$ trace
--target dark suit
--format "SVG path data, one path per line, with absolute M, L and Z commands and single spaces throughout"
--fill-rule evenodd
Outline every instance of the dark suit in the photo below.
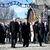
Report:
M 11 21 L 10 23 L 10 27 L 11 37 L 12 40 L 11 43 L 12 48 L 13 46 L 14 48 L 17 41 L 17 34 L 19 30 L 19 26 L 18 22 Z
M 42 45 L 43 40 L 44 36 L 43 38 L 44 34 L 44 30 L 45 32 L 44 25 L 43 23 L 38 23 L 39 30 L 38 37 L 38 41 L 41 47 Z
M 24 41 L 23 43 L 23 47 L 26 45 L 27 48 L 29 45 L 30 33 L 30 24 L 28 22 L 26 26 L 25 22 L 22 27 L 22 36 Z

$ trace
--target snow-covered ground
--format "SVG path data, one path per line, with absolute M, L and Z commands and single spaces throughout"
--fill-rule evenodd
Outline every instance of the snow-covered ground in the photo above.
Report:
M 39 44 L 35 44 L 31 43 L 33 44 L 29 44 L 29 47 L 23 47 L 23 45 L 21 44 L 16 44 L 16 48 L 11 48 L 11 44 L 0 44 L 0 50 L 50 50 L 50 44 L 45 44 L 43 42 L 43 44 L 40 48 Z

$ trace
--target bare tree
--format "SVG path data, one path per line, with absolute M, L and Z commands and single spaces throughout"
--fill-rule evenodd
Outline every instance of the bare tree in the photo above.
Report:
M 9 8 L 0 8 L 0 18 L 5 19 L 5 18 L 9 12 Z
M 3 19 L 3 23 L 6 19 L 12 19 L 14 15 L 14 10 L 12 9 L 11 11 L 9 7 L 7 8 L 1 8 L 0 6 L 0 18 Z
M 10 8 L 0 8 L 0 18 L 5 19 L 13 18 L 14 14 L 14 10 L 12 9 L 11 11 Z
M 14 9 L 10 10 L 10 15 L 9 13 L 11 20 L 14 16 L 14 10 L 12 10 Z

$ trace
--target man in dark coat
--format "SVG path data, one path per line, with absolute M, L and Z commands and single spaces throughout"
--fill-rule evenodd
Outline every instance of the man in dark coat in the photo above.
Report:
M 16 36 L 15 34 L 16 41 L 17 43 L 17 33 L 19 33 L 19 24 L 16 20 L 15 22 L 15 32 Z
M 38 41 L 40 45 L 41 47 L 42 45 L 42 44 L 44 37 L 45 28 L 44 27 L 44 23 L 42 22 L 40 23 L 38 23 L 39 32 L 38 35 Z
M 17 34 L 19 31 L 19 25 L 17 21 L 15 20 L 16 21 L 12 21 L 10 22 L 10 26 L 11 38 L 11 47 L 14 47 L 15 49 L 15 45 L 17 41 Z
M 30 33 L 30 25 L 27 21 L 27 25 L 26 23 L 23 24 L 22 29 L 22 36 L 24 41 L 23 44 L 23 48 L 24 46 L 28 47 L 29 45 Z
M 42 46 L 43 38 L 44 28 L 43 23 L 38 23 L 40 22 L 36 21 L 33 27 L 34 33 L 34 43 L 36 40 L 36 35 L 37 33 L 37 38 L 40 45 L 41 46 Z

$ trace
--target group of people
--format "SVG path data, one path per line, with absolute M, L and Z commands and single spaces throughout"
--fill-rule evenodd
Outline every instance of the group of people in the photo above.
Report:
M 47 43 L 48 43 L 48 34 L 49 30 L 48 25 L 45 21 L 45 23 L 41 22 L 40 24 L 39 21 L 36 21 L 34 25 L 33 26 L 34 34 L 34 38 L 33 42 L 36 43 L 36 39 L 39 43 L 41 47 L 42 46 L 42 42 Z
M 30 40 L 31 42 L 31 37 L 30 24 L 28 21 L 23 23 L 22 24 L 21 20 L 19 25 L 18 21 L 16 21 L 15 17 L 9 24 L 9 33 L 11 33 L 11 47 L 15 48 L 15 44 L 17 43 L 17 33 L 19 33 L 19 42 L 22 42 L 23 43 L 23 47 L 28 47 L 29 45 Z M 48 41 L 47 32 L 48 34 L 49 28 L 48 30 L 48 26 L 45 22 L 45 25 L 43 22 L 39 23 L 39 21 L 36 21 L 33 26 L 33 30 L 34 34 L 33 42 L 36 43 L 36 40 L 38 40 L 40 46 L 42 46 L 42 42 L 43 42 L 47 43 Z M 4 30 L 8 30 L 3 27 L 2 26 L 0 23 L 0 43 L 3 42 L 1 43 L 5 43 L 5 41 L 6 33 L 5 35 L 6 31 Z M 6 26 L 5 25 L 5 27 L 6 27 Z
M 15 45 L 17 41 L 17 33 L 19 33 L 19 41 L 23 42 L 23 47 L 25 47 L 25 46 L 28 47 L 29 46 L 29 43 L 31 41 L 31 31 L 30 31 L 30 23 L 28 21 L 23 23 L 20 21 L 20 26 L 17 21 L 14 22 L 14 21 L 12 21 L 10 22 L 10 32 L 11 32 L 12 43 L 11 44 L 12 44 L 12 47 L 15 47 Z M 37 21 L 34 23 L 34 25 L 33 25 L 34 38 L 33 38 L 34 39 L 33 42 L 35 43 L 37 39 L 38 40 L 40 46 L 42 46 L 42 42 L 48 43 L 48 32 L 49 32 L 48 26 L 47 23 L 43 23 L 43 22 L 39 23 L 39 21 Z M 22 41 L 23 38 L 23 41 Z M 23 36 L 21 37 L 21 36 Z M 20 39 L 21 38 L 21 39 Z
M 19 24 L 17 21 L 12 21 L 10 22 L 10 26 L 11 38 L 11 47 L 14 47 L 15 49 L 15 45 L 17 41 L 17 33 L 20 33 L 21 33 L 23 41 L 23 47 L 26 47 L 24 46 L 28 47 L 29 45 L 30 33 L 30 26 L 29 22 L 25 22 L 20 25 Z M 19 28 L 20 27 L 22 28 Z M 21 34 L 19 34 L 19 35 L 20 35 Z M 21 40 L 21 39 L 20 38 L 20 40 Z

